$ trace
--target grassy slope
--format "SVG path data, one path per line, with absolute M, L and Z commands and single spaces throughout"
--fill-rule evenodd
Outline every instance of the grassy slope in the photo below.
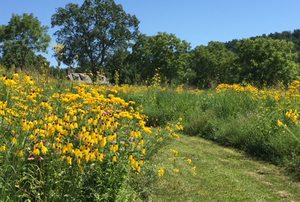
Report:
M 221 147 L 209 141 L 196 137 L 181 135 L 179 139 L 174 140 L 166 147 L 158 153 L 155 159 L 157 166 L 165 168 L 165 176 L 159 178 L 152 187 L 152 195 L 150 201 L 216 201 L 284 201 L 300 201 L 300 183 L 292 181 L 292 178 L 285 175 L 283 170 L 273 165 L 255 160 L 236 150 L 227 148 Z M 177 158 L 185 159 L 189 158 L 193 159 L 192 166 L 197 166 L 196 175 L 191 174 L 190 170 L 186 167 L 186 162 L 182 160 L 176 161 L 176 167 L 181 168 L 179 173 L 173 172 L 174 162 L 170 155 L 170 148 L 175 148 L 180 151 Z M 165 160 L 170 158 L 170 162 Z

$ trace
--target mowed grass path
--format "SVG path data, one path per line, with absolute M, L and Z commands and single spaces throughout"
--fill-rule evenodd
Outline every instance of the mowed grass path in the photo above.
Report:
M 164 201 L 197 201 L 203 202 L 221 201 L 219 202 L 232 201 L 273 201 L 300 201 L 300 183 L 293 180 L 293 177 L 286 175 L 283 169 L 267 163 L 254 159 L 235 149 L 225 148 L 206 140 L 196 137 L 192 137 L 184 135 L 180 135 L 180 139 L 175 139 L 168 145 L 159 151 L 155 158 L 156 166 L 165 168 L 165 175 L 157 180 L 151 188 L 152 192 L 150 200 L 155 202 Z M 185 159 L 192 158 L 192 166 L 196 166 L 197 175 L 193 175 L 188 164 Z M 175 148 L 180 152 L 176 160 L 170 154 L 170 149 Z M 181 170 L 178 174 L 173 171 L 175 167 Z

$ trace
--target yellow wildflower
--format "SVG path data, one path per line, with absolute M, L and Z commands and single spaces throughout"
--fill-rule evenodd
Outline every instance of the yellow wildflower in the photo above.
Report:
M 152 133 L 151 128 L 147 127 L 144 127 L 143 129 L 145 133 L 150 133 L 151 134 Z
M 107 143 L 106 138 L 107 137 L 103 137 L 103 139 L 101 141 L 101 147 L 105 147 L 106 143 Z
M 16 153 L 16 156 L 22 157 L 23 155 L 23 154 L 22 150 L 18 150 Z
M 40 155 L 40 150 L 36 148 L 35 150 L 34 148 L 34 152 L 33 150 L 32 154 L 37 156 Z
M 48 150 L 43 144 L 41 148 L 42 153 L 46 154 L 48 151 Z
M 6 145 L 2 145 L 0 149 L 0 151 L 5 151 L 6 149 Z
M 279 119 L 278 121 L 278 125 L 280 128 L 283 124 Z
M 141 139 L 140 143 L 143 147 L 144 143 L 144 141 L 145 140 Z
M 192 169 L 194 175 L 196 175 L 195 169 L 196 171 L 196 167 L 195 165 Z
M 164 174 L 164 169 L 162 167 L 158 172 L 159 177 L 163 176 Z
M 14 79 L 17 80 L 20 78 L 19 74 L 18 73 L 14 73 L 13 76 Z
M 100 153 L 97 155 L 97 159 L 102 162 L 104 157 L 103 153 Z
M 14 144 L 17 140 L 14 136 L 11 141 L 11 144 Z
M 72 157 L 69 156 L 67 159 L 68 164 L 72 165 Z
M 174 157 L 177 157 L 179 153 L 178 151 L 171 149 L 170 150 L 174 153 Z
M 118 152 L 118 145 L 111 145 L 110 151 L 111 150 L 114 154 L 117 150 Z
M 90 158 L 90 155 L 88 154 L 86 154 L 85 158 L 86 162 L 89 162 Z

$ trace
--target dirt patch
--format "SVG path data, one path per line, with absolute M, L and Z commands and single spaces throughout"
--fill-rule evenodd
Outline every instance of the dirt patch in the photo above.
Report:
M 280 195 L 282 199 L 285 199 L 291 196 L 290 195 L 288 192 L 284 191 L 279 191 L 276 193 Z

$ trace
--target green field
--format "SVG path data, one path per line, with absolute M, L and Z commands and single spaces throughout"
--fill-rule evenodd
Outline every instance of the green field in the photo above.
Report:
M 1 125 L 0 159 L 0 188 L 2 201 L 58 201 L 62 199 L 66 201 L 161 201 L 278 201 L 282 200 L 299 201 L 299 128 L 297 107 L 300 81 L 294 81 L 288 88 L 266 89 L 258 89 L 250 85 L 231 85 L 221 84 L 217 88 L 204 91 L 188 89 L 182 85 L 175 88 L 162 85 L 156 80 L 149 86 L 104 86 L 95 84 L 89 85 L 48 78 L 46 73 L 42 74 L 15 73 L 2 71 L 5 75 L 1 77 L 0 116 Z

